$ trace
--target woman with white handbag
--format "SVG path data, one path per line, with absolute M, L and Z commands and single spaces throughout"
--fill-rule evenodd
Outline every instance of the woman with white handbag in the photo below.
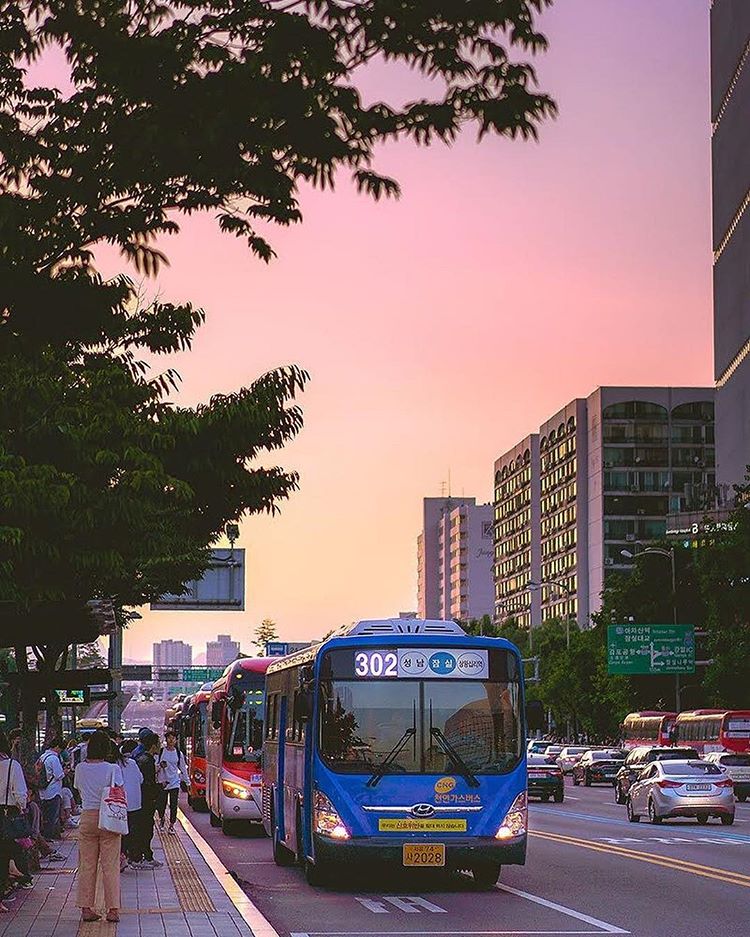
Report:
M 120 892 L 120 850 L 122 833 L 127 831 L 127 805 L 124 789 L 124 781 L 120 765 L 108 761 L 112 748 L 110 739 L 106 732 L 97 729 L 89 739 L 86 759 L 75 767 L 74 785 L 81 795 L 82 807 L 79 829 L 78 905 L 82 910 L 82 921 L 97 921 L 100 917 L 94 909 L 97 875 L 98 868 L 101 867 L 108 922 L 119 922 Z

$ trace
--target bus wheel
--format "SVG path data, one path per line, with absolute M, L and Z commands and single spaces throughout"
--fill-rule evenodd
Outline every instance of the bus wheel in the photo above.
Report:
M 472 872 L 475 883 L 481 888 L 486 889 L 493 888 L 497 882 L 501 871 L 502 865 L 497 862 L 486 862 L 472 867 Z
M 329 870 L 327 866 L 321 863 L 312 863 L 309 859 L 305 858 L 304 863 L 304 868 L 305 878 L 309 886 L 323 886 L 329 881 Z
M 220 818 L 209 809 L 209 813 L 210 825 L 214 828 L 218 828 L 222 826 L 222 822 Z

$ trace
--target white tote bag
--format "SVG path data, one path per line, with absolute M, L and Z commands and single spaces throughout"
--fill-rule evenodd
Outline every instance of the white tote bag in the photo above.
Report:
M 113 765 L 108 783 L 103 790 L 99 813 L 99 828 L 110 832 L 124 835 L 128 835 L 127 801 L 124 787 L 114 785 L 114 772 L 115 768 Z

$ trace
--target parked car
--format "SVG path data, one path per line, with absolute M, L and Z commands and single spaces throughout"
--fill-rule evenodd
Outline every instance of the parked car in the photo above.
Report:
M 545 803 L 552 797 L 555 803 L 562 803 L 564 799 L 564 780 L 562 771 L 551 757 L 544 754 L 532 754 L 527 757 L 528 789 L 528 796 L 539 796 Z
M 675 761 L 653 761 L 631 786 L 626 802 L 628 819 L 637 823 L 642 815 L 648 815 L 650 822 L 657 824 L 667 817 L 695 817 L 700 824 L 706 824 L 710 816 L 719 817 L 723 825 L 730 825 L 734 822 L 735 810 L 732 779 L 716 765 L 705 760 Z
M 583 782 L 587 786 L 597 783 L 613 783 L 617 772 L 625 757 L 624 753 L 618 750 L 588 750 L 574 766 L 572 770 L 573 782 L 576 786 Z
M 557 763 L 564 775 L 572 773 L 573 767 L 590 748 L 586 746 L 565 746 L 557 757 Z
M 625 805 L 628 792 L 631 786 L 645 767 L 654 761 L 669 760 L 682 760 L 695 759 L 699 757 L 698 752 L 694 749 L 686 747 L 673 747 L 641 746 L 631 750 L 616 775 L 614 784 L 615 794 L 615 803 Z
M 704 760 L 714 764 L 723 769 L 733 782 L 735 795 L 739 801 L 745 802 L 750 794 L 750 753 L 720 752 L 713 752 L 704 756 Z

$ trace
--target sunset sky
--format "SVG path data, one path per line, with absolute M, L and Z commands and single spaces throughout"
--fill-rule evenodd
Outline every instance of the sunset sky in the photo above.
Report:
M 201 304 L 209 315 L 191 353 L 175 358 L 183 380 L 182 402 L 192 404 L 239 387 L 276 365 L 295 362 L 309 370 L 313 379 L 304 397 L 305 427 L 297 442 L 268 459 L 301 473 L 301 489 L 276 518 L 252 518 L 242 523 L 240 543 L 249 554 L 245 613 L 148 613 L 125 634 L 125 657 L 150 660 L 151 642 L 163 637 L 190 640 L 197 656 L 220 630 L 242 641 L 244 651 L 260 618 L 274 618 L 283 638 L 301 641 L 358 618 L 387 616 L 416 606 L 416 545 L 422 497 L 439 494 L 450 470 L 453 493 L 491 499 L 493 459 L 573 397 L 587 395 L 599 384 L 711 384 L 711 320 L 709 198 L 708 7 L 706 0 L 559 0 L 543 22 L 551 50 L 538 64 L 542 87 L 556 97 L 561 115 L 543 127 L 538 144 L 463 138 L 452 148 L 393 145 L 381 150 L 378 168 L 402 182 L 401 201 L 375 204 L 342 183 L 334 194 L 305 193 L 304 224 L 272 235 L 279 259 L 266 268 L 239 241 L 220 235 L 211 219 L 193 220 L 165 246 L 172 263 L 158 284 L 164 297 Z M 407 99 L 418 93 L 418 79 L 380 67 L 362 77 L 368 98 Z

